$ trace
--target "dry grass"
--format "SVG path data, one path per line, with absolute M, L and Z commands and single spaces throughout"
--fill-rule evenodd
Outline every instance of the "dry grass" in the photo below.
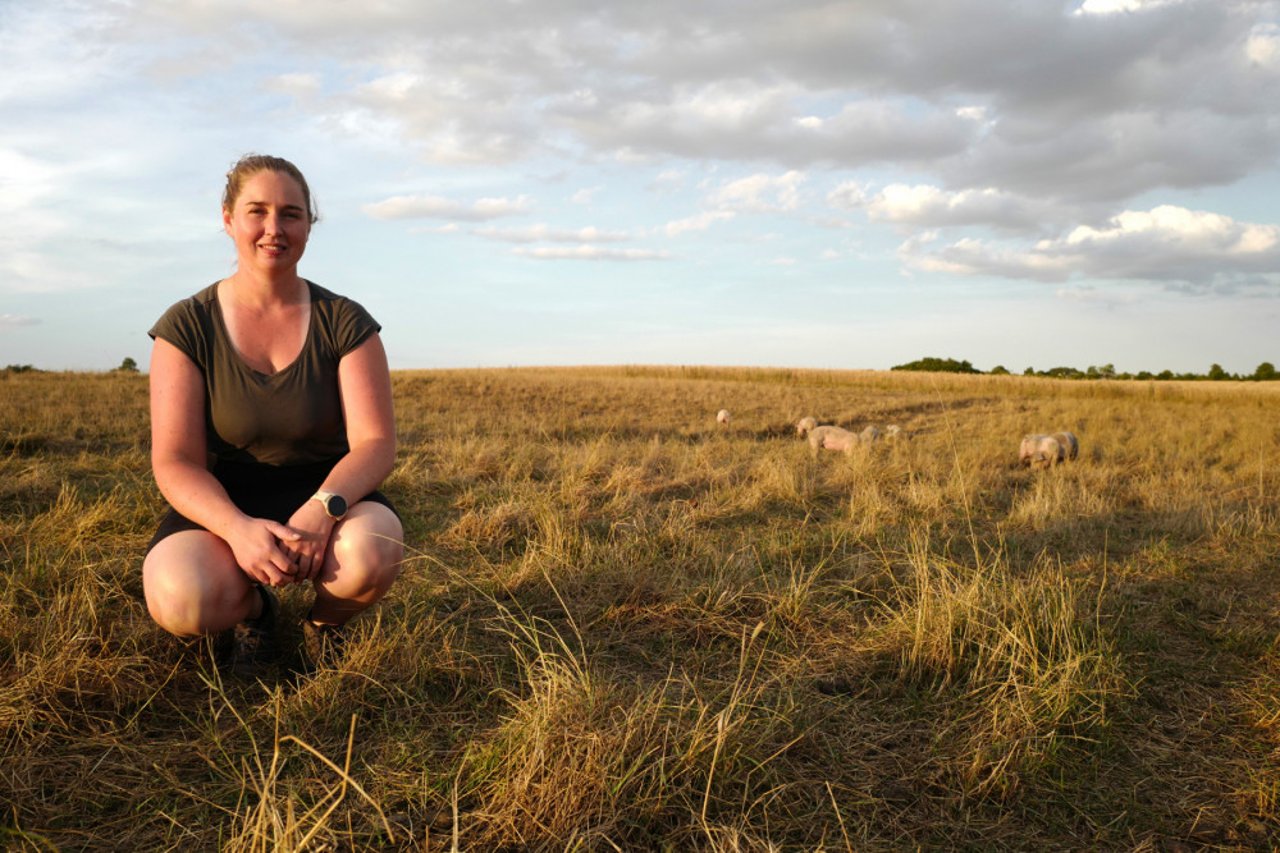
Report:
M 24 373 L 0 377 L 0 838 L 13 849 L 537 849 L 558 850 L 1259 849 L 1280 845 L 1280 535 L 1280 397 L 1266 384 L 1067 382 L 1017 377 L 639 367 L 403 372 L 394 376 L 401 457 L 386 487 L 404 514 L 410 557 L 390 598 L 356 624 L 343 667 L 301 680 L 282 668 L 263 684 L 222 681 L 202 643 L 177 643 L 150 624 L 141 600 L 140 555 L 162 508 L 148 472 L 145 376 Z M 807 413 L 849 428 L 901 423 L 910 440 L 814 458 L 791 426 Z M 1060 428 L 1081 436 L 1080 461 L 1036 473 L 1015 465 L 1020 435 Z M 286 592 L 286 617 L 306 610 L 305 592 Z M 713 423 L 719 407 L 734 412 L 727 430 Z

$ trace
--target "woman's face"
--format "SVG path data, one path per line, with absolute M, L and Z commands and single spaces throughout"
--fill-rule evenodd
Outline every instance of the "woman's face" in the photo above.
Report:
M 231 210 L 223 209 L 224 228 L 236 246 L 240 270 L 277 271 L 296 267 L 304 252 L 309 234 L 310 222 L 302 189 L 295 180 L 286 174 L 264 169 L 255 173 L 245 180 Z

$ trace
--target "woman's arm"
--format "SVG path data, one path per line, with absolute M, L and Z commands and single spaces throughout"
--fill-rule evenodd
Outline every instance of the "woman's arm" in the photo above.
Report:
M 379 487 L 394 466 L 396 443 L 390 377 L 386 355 L 380 337 L 375 333 L 341 359 L 338 370 L 339 389 L 350 450 L 334 467 L 321 486 L 322 490 L 338 494 L 353 502 Z M 328 517 L 319 501 L 309 500 L 289 519 L 289 526 L 303 534 L 301 541 L 288 544 L 289 549 L 299 556 L 299 580 L 311 577 L 320 571 L 335 522 Z
M 296 541 L 297 534 L 274 521 L 249 518 L 233 504 L 223 488 L 206 466 L 205 385 L 200 369 L 180 349 L 158 337 L 154 343 L 150 371 L 150 389 L 153 473 L 160 491 L 176 510 L 227 542 L 242 570 L 256 581 L 277 586 L 292 581 L 295 568 L 277 540 Z

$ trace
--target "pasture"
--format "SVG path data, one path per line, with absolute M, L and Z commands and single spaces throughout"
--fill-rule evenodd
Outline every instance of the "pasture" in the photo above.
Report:
M 146 376 L 48 373 L 0 375 L 0 839 L 12 849 L 801 850 L 997 849 L 1252 850 L 1280 846 L 1280 390 L 1275 383 L 1071 382 L 1023 377 L 713 368 L 579 368 L 395 372 L 399 462 L 385 489 L 404 516 L 409 557 L 388 600 L 358 621 L 342 668 L 295 678 L 287 653 L 273 678 L 249 684 L 221 678 L 202 643 L 179 643 L 151 624 L 141 597 L 140 557 L 163 507 L 149 472 Z M 853 430 L 899 423 L 909 438 L 815 457 L 793 426 L 805 414 Z M 1021 435 L 1060 429 L 1080 437 L 1080 459 L 1041 472 L 1016 465 Z M 283 596 L 289 644 L 309 595 L 291 588 Z

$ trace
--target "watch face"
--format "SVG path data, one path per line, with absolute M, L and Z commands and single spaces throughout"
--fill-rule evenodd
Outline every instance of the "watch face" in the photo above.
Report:
M 331 495 L 328 499 L 326 506 L 327 512 L 331 517 L 338 518 L 345 516 L 348 507 L 345 499 L 338 495 Z

